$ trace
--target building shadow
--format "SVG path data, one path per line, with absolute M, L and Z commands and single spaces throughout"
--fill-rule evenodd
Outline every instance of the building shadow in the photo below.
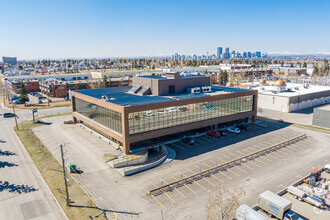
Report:
M 11 184 L 7 181 L 0 181 L 0 192 L 7 191 L 11 193 L 17 193 L 19 194 L 33 192 L 39 190 L 32 186 L 24 185 L 25 184 L 19 185 Z
M 10 167 L 19 166 L 16 164 L 8 162 L 4 162 L 0 161 L 0 168 Z
M 294 111 L 290 112 L 292 113 L 301 114 L 313 114 L 314 110 L 314 108 L 316 108 L 324 106 L 329 105 L 329 103 L 325 103 L 325 104 L 315 106 L 307 108 Z
M 17 154 L 9 151 L 2 151 L 0 148 L 0 156 L 13 156 Z
M 212 140 L 206 143 L 198 143 L 198 137 L 196 138 L 197 142 L 196 144 L 188 146 L 180 142 L 176 142 L 174 145 L 168 144 L 169 147 L 173 148 L 176 152 L 176 156 L 174 160 L 183 160 L 197 156 L 217 150 L 253 138 L 282 129 L 291 125 L 291 123 L 283 122 L 279 122 L 272 120 L 264 120 L 259 123 L 268 127 L 254 125 L 250 125 L 250 131 L 243 131 L 239 134 L 233 134 L 229 132 L 227 136 L 214 139 L 214 143 Z M 251 145 L 246 147 L 252 147 Z

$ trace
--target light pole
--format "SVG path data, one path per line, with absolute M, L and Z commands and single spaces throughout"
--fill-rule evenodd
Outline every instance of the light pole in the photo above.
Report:
M 15 104 L 13 104 L 13 111 L 16 125 L 17 131 L 19 130 L 17 122 L 17 117 L 15 111 Z
M 44 171 L 48 171 L 49 170 L 63 173 L 65 184 L 66 200 L 66 205 L 69 206 L 70 206 L 70 201 L 68 189 L 68 181 L 66 177 L 65 166 L 65 164 L 63 152 L 63 145 L 60 145 L 61 152 L 62 164 L 63 170 L 49 169 L 44 169 Z
M 70 206 L 70 201 L 68 189 L 68 185 L 66 175 L 65 167 L 65 163 L 63 151 L 63 145 L 60 145 L 61 153 L 62 163 L 64 178 L 65 183 L 66 199 L 66 205 L 69 206 Z

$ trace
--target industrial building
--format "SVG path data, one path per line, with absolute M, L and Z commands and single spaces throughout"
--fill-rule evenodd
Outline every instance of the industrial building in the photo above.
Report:
M 76 91 L 72 92 L 72 113 L 74 121 L 82 123 L 121 145 L 126 154 L 135 148 L 135 144 L 151 139 L 170 135 L 201 128 L 216 129 L 224 123 L 239 120 L 256 120 L 257 108 L 257 101 L 258 91 L 237 88 L 218 86 L 210 86 L 210 80 L 209 76 L 201 75 L 181 75 L 177 72 L 160 75 L 138 76 L 133 78 L 132 86 L 86 90 Z
M 258 90 L 258 107 L 261 108 L 279 111 L 284 112 L 291 112 L 295 111 L 328 103 L 330 103 L 330 87 L 326 86 L 311 85 L 307 84 L 286 83 L 284 80 L 280 79 L 275 82 L 266 82 L 263 78 L 258 82 L 244 84 L 248 87 L 255 90 Z
M 330 128 L 330 104 L 316 108 L 314 108 L 313 116 L 313 120 L 312 124 L 318 126 L 328 128 Z

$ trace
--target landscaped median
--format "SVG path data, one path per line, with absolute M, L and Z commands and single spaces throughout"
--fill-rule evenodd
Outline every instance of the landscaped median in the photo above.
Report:
M 66 198 L 64 180 L 62 172 L 52 171 L 53 170 L 62 170 L 62 166 L 60 164 L 53 156 L 37 137 L 33 132 L 32 129 L 38 126 L 42 125 L 42 123 L 34 124 L 30 121 L 25 121 L 19 124 L 19 129 L 17 132 L 16 126 L 14 129 L 41 174 L 45 180 L 56 199 L 62 208 L 69 219 L 90 219 L 90 214 L 95 219 L 107 219 L 104 215 L 102 210 L 98 209 L 97 207 L 91 199 L 70 176 L 66 176 L 73 187 L 69 187 L 69 193 L 71 200 L 71 206 L 69 207 L 66 206 Z M 44 169 L 49 169 L 49 171 L 44 171 Z M 59 115 L 53 115 L 54 117 Z M 51 117 L 50 115 L 45 117 Z
M 42 108 L 49 108 L 58 107 L 69 106 L 71 105 L 71 101 L 64 101 L 50 102 L 48 106 L 48 103 L 46 99 L 46 102 L 45 102 L 41 104 L 37 104 L 28 106 L 20 105 L 15 105 L 15 108 L 18 109 L 25 109 Z M 5 101 L 3 97 L 0 97 L 0 102 L 5 103 L 5 107 L 10 108 L 12 108 L 13 105 L 11 103 L 10 105 L 7 98 Z

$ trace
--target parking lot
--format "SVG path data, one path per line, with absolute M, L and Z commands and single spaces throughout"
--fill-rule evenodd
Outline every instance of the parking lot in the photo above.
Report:
M 240 135 L 245 137 L 250 134 L 236 134 L 228 133 L 226 137 L 215 138 L 205 135 L 195 139 L 196 145 L 190 145 L 180 142 L 170 144 L 167 146 L 176 150 L 178 160 L 188 159 L 188 157 L 198 157 L 199 151 L 211 151 L 217 149 L 223 152 L 195 162 L 194 164 L 187 167 L 180 166 L 175 172 L 149 180 L 149 186 L 145 189 L 147 191 L 192 175 L 230 161 L 283 142 L 300 135 L 300 133 L 292 132 L 278 132 L 276 137 L 271 137 L 261 142 L 253 144 L 238 144 L 227 149 L 224 147 L 236 143 Z M 205 192 L 211 186 L 219 184 L 228 184 L 234 179 L 241 178 L 245 178 L 252 175 L 255 170 L 262 169 L 266 166 L 270 165 L 275 161 L 285 159 L 291 155 L 303 150 L 312 146 L 313 138 L 309 136 L 307 139 L 289 146 L 285 148 L 243 163 L 238 166 L 234 166 L 228 169 L 194 181 L 174 189 L 152 197 L 161 207 L 172 202 L 184 202 L 184 199 L 191 199 L 191 196 L 197 195 Z M 254 133 L 261 129 L 256 125 L 251 125 L 249 131 L 242 131 L 247 132 Z M 203 148 L 197 150 L 193 148 Z M 193 151 L 196 155 L 191 155 Z
M 118 210 L 118 219 L 133 218 L 137 216 L 126 213 L 139 213 L 139 218 L 146 219 L 161 219 L 161 210 L 165 211 L 174 204 L 180 204 L 181 206 L 178 218 L 205 219 L 205 211 L 206 191 L 210 189 L 210 186 L 220 184 L 229 188 L 237 186 L 243 188 L 246 193 L 241 202 L 252 206 L 256 204 L 258 194 L 268 189 L 274 192 L 278 192 L 307 174 L 314 168 L 324 164 L 326 159 L 330 157 L 328 146 L 330 139 L 328 135 L 289 126 L 285 124 L 262 121 L 267 127 L 251 125 L 249 131 L 243 131 L 239 134 L 228 133 L 225 137 L 215 138 L 205 135 L 195 138 L 195 145 L 189 145 L 179 142 L 167 145 L 176 150 L 176 159 L 155 168 L 127 177 L 123 177 L 115 170 L 109 167 L 87 148 L 97 148 L 105 146 L 107 142 L 102 143 L 97 135 L 86 132 L 79 132 L 79 125 L 63 125 L 61 121 L 70 119 L 70 115 L 61 117 L 45 119 L 49 124 L 38 128 L 37 136 L 41 137 L 44 144 L 52 153 L 55 148 L 54 156 L 59 157 L 59 145 L 66 142 L 66 157 L 69 163 L 71 158 L 83 172 L 75 177 L 82 187 L 102 208 L 114 210 Z M 162 185 L 170 183 L 226 162 L 274 145 L 306 133 L 308 138 L 277 151 L 273 152 L 211 175 L 154 196 L 149 195 L 149 191 Z

